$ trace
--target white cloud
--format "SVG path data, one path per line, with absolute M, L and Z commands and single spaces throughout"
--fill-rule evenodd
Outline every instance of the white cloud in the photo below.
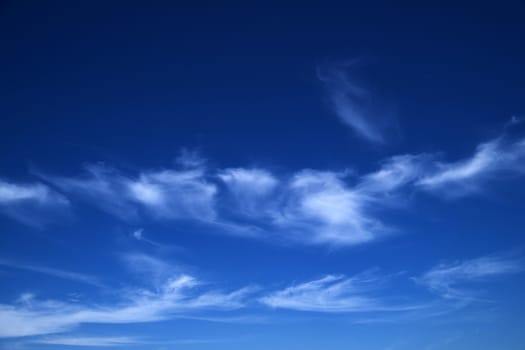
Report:
M 230 187 L 231 191 L 241 196 L 251 195 L 256 196 L 262 196 L 267 194 L 273 190 L 278 185 L 278 180 L 268 171 L 264 169 L 258 169 L 254 168 L 250 169 L 244 168 L 230 168 L 222 171 L 218 176 Z
M 225 322 L 236 322 L 238 318 L 208 316 L 210 311 L 231 311 L 245 307 L 256 291 L 252 286 L 227 292 L 215 289 L 192 276 L 178 271 L 159 259 L 139 254 L 129 254 L 126 261 L 130 270 L 147 275 L 154 285 L 150 288 L 126 288 L 119 293 L 120 297 L 116 301 L 102 303 L 68 302 L 38 299 L 32 293 L 23 293 L 13 304 L 0 304 L 0 337 L 19 337 L 43 335 L 68 331 L 82 324 L 90 323 L 105 324 L 143 323 L 179 318 Z M 484 281 L 491 278 L 521 271 L 520 261 L 500 256 L 494 255 L 455 263 L 438 265 L 415 280 L 440 296 L 439 300 L 408 304 L 393 300 L 404 300 L 384 291 L 393 278 L 403 273 L 381 276 L 375 271 L 371 270 L 349 277 L 342 275 L 327 275 L 319 279 L 291 285 L 276 291 L 264 293 L 256 299 L 262 304 L 271 308 L 324 313 L 397 313 L 395 317 L 363 320 L 357 323 L 384 322 L 391 320 L 414 320 L 443 315 L 465 307 L 472 299 L 473 293 L 463 288 L 465 284 Z M 411 294 L 411 300 L 420 299 Z M 247 321 L 241 317 L 240 322 Z
M 154 287 L 158 287 L 162 285 L 166 279 L 167 279 L 171 276 L 183 273 L 179 267 L 170 264 L 164 260 L 153 256 L 141 253 L 127 253 L 118 255 L 125 267 L 133 274 L 140 277 L 145 281 L 152 283 Z
M 470 290 L 464 287 L 475 282 L 483 282 L 489 279 L 504 275 L 522 271 L 522 267 L 520 261 L 503 256 L 492 255 L 464 261 L 438 265 L 433 268 L 420 277 L 414 280 L 426 286 L 432 291 L 445 298 L 471 300 L 476 293 Z
M 357 187 L 360 192 L 381 198 L 381 195 L 389 195 L 405 187 L 410 185 L 417 180 L 428 171 L 432 161 L 432 156 L 424 154 L 420 155 L 402 155 L 394 156 L 382 162 L 380 169 L 374 172 L 364 175 Z
M 214 198 L 216 191 L 216 186 L 206 181 L 203 169 L 166 170 L 141 172 L 137 177 L 126 176 L 119 172 L 106 166 L 98 164 L 86 166 L 87 173 L 83 176 L 75 178 L 57 177 L 46 177 L 46 179 L 70 195 L 78 197 L 96 205 L 102 209 L 125 220 L 134 220 L 144 211 L 151 216 L 160 219 L 174 219 L 189 218 L 207 220 L 214 218 Z
M 204 171 L 199 169 L 181 171 L 167 170 L 156 172 L 152 172 L 142 173 L 137 181 L 128 181 L 129 194 L 131 199 L 143 205 L 152 215 L 164 218 L 197 218 L 205 220 L 213 219 L 215 215 L 214 206 L 214 198 L 217 190 L 215 185 L 208 182 L 204 179 Z
M 264 304 L 271 307 L 300 311 L 323 312 L 330 313 L 353 312 L 398 311 L 403 311 L 412 310 L 419 307 L 413 306 L 394 306 L 384 305 L 379 299 L 368 296 L 371 289 L 374 289 L 382 280 L 378 277 L 369 273 L 363 273 L 350 278 L 340 275 L 328 275 L 320 279 L 307 282 L 291 286 L 263 297 L 259 300 Z
M 334 111 L 341 121 L 352 128 L 357 135 L 370 142 L 380 144 L 386 142 L 386 134 L 396 121 L 392 109 L 387 107 L 377 94 L 359 84 L 356 79 L 351 77 L 352 73 L 355 73 L 358 63 L 357 59 L 356 61 L 339 65 L 324 66 L 318 69 L 318 77 L 323 83 Z
M 66 346 L 95 347 L 129 346 L 136 345 L 148 345 L 159 349 L 163 349 L 167 346 L 172 345 L 187 345 L 206 344 L 230 342 L 235 339 L 221 338 L 195 338 L 155 340 L 126 336 L 72 336 L 58 335 L 56 336 L 44 336 L 31 339 L 26 341 L 20 342 L 20 344 L 30 343 L 35 344 L 60 345 Z
M 330 312 L 347 312 L 356 311 L 373 310 L 377 308 L 377 301 L 356 294 L 353 285 L 353 281 L 342 276 L 337 276 L 329 275 L 320 279 L 288 287 L 283 290 L 275 292 L 260 299 L 261 302 L 271 307 L 289 309 L 303 311 Z
M 156 290 L 132 289 L 126 291 L 122 300 L 109 306 L 71 304 L 50 300 L 38 300 L 33 297 L 11 305 L 0 304 L 0 337 L 16 337 L 49 334 L 66 331 L 85 323 L 114 324 L 154 322 L 206 310 L 231 310 L 243 307 L 245 298 L 253 289 L 245 288 L 228 293 L 224 293 L 216 290 L 198 291 L 203 284 L 192 276 L 181 274 L 167 280 Z
M 176 159 L 176 163 L 177 163 L 185 169 L 203 169 L 206 164 L 206 159 L 202 157 L 202 156 L 198 150 L 192 149 L 182 148 L 179 154 Z
M 69 202 L 65 197 L 43 184 L 39 183 L 16 183 L 0 180 L 0 211 L 9 216 L 26 224 L 31 225 L 38 226 L 49 221 L 51 214 L 57 210 L 65 209 L 69 206 Z
M 101 288 L 105 286 L 98 280 L 98 279 L 92 276 L 87 275 L 48 267 L 25 264 L 17 262 L 4 260 L 0 260 L 0 266 L 4 266 L 9 268 L 29 271 L 33 272 L 40 273 L 51 276 L 76 282 L 87 284 Z
M 375 219 L 369 215 L 365 208 L 367 199 L 356 191 L 348 187 L 344 181 L 344 174 L 331 172 L 325 172 L 306 170 L 295 175 L 286 189 L 286 199 L 282 207 L 275 211 L 275 223 L 296 236 L 291 236 L 310 243 L 353 244 L 364 243 L 375 238 L 381 231 L 381 224 Z
M 129 180 L 117 171 L 102 164 L 91 164 L 85 166 L 86 173 L 80 177 L 70 177 L 44 176 L 45 179 L 59 188 L 71 197 L 77 197 L 88 202 L 96 205 L 105 211 L 122 218 L 133 218 L 137 216 L 137 210 L 129 200 L 128 190 L 127 185 Z
M 0 181 L 0 203 L 10 203 L 14 202 L 30 200 L 40 202 L 45 202 L 51 199 L 51 193 L 49 189 L 45 186 L 41 184 L 17 184 L 9 183 L 4 181 Z
M 135 230 L 132 232 L 132 236 L 137 240 L 139 240 L 139 241 L 144 239 L 143 232 L 144 231 L 141 227 L 140 229 Z
M 138 241 L 144 242 L 156 247 L 160 248 L 164 248 L 165 247 L 161 244 L 153 240 L 146 237 L 144 233 L 144 229 L 140 228 L 141 229 L 137 229 L 132 232 L 132 237 Z M 165 246 L 168 247 L 173 247 L 171 246 Z
M 252 168 L 229 168 L 219 172 L 218 176 L 225 184 L 229 192 L 233 195 L 235 203 L 235 209 L 242 212 L 247 215 L 262 215 L 261 211 L 266 210 L 265 206 L 268 205 L 267 201 L 272 199 L 268 197 L 273 194 L 280 181 L 268 171 L 264 169 Z
M 485 181 L 506 174 L 517 174 L 525 171 L 525 139 L 511 139 L 502 136 L 479 146 L 473 156 L 456 162 L 441 162 L 434 154 L 398 155 L 383 160 L 376 171 L 351 176 L 345 171 L 302 169 L 290 174 L 276 174 L 265 168 L 247 168 L 205 169 L 202 160 L 186 154 L 179 162 L 185 164 L 182 169 L 144 170 L 134 175 L 127 175 L 102 165 L 89 165 L 85 175 L 80 177 L 50 177 L 46 178 L 72 197 L 78 197 L 124 220 L 136 221 L 147 220 L 182 220 L 206 226 L 210 230 L 242 236 L 337 246 L 363 244 L 397 231 L 381 218 L 381 213 L 406 203 L 413 191 L 429 192 L 442 196 L 456 197 L 481 190 Z M 134 238 L 156 244 L 152 240 L 147 241 L 138 230 Z
M 139 341 L 135 338 L 131 337 L 87 337 L 65 336 L 57 336 L 53 337 L 48 337 L 36 339 L 31 343 L 54 345 L 73 346 L 90 347 L 106 347 L 132 345 L 137 343 Z
M 482 182 L 499 175 L 510 173 L 523 172 L 525 169 L 523 162 L 525 159 L 525 139 L 509 140 L 501 137 L 479 145 L 474 153 L 471 157 L 455 162 L 450 163 L 436 162 L 435 165 L 436 170 L 425 174 L 416 184 L 424 189 L 449 196 L 455 197 L 478 191 L 481 189 Z
M 347 174 L 343 172 L 308 170 L 302 170 L 289 177 L 284 176 L 278 177 L 263 169 L 246 169 L 238 168 L 222 171 L 219 175 L 227 185 L 227 190 L 233 194 L 233 203 L 227 202 L 226 212 L 240 222 L 258 227 L 264 237 L 293 240 L 309 244 L 352 245 L 370 241 L 387 232 L 383 226 L 370 212 L 370 204 L 377 195 L 363 185 L 360 189 L 350 186 L 346 183 Z
M 152 219 L 185 219 L 213 226 L 217 229 L 248 236 L 276 237 L 312 244 L 350 245 L 370 241 L 384 233 L 384 226 L 369 213 L 371 200 L 377 196 L 377 186 L 383 179 L 367 180 L 368 185 L 357 188 L 350 187 L 345 181 L 345 173 L 328 171 L 302 170 L 290 177 L 278 177 L 265 169 L 232 168 L 216 171 L 216 178 L 223 182 L 224 188 L 206 179 L 203 169 L 196 168 L 181 170 L 143 171 L 137 177 L 125 176 L 117 171 L 101 165 L 87 166 L 88 173 L 80 178 L 50 177 L 46 178 L 71 196 L 77 196 L 98 206 L 102 209 L 125 220 L 138 220 L 144 211 Z M 134 238 L 144 240 L 143 231 L 136 231 Z

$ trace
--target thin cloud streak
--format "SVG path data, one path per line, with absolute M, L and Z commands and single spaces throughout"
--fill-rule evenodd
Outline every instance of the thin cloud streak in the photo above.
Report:
M 135 230 L 132 232 L 132 237 L 138 241 L 144 242 L 149 244 L 155 247 L 159 248 L 163 248 L 164 246 L 161 244 L 148 238 L 144 235 L 144 229 L 140 228 Z
M 260 302 L 270 307 L 290 310 L 329 313 L 371 312 L 386 311 L 405 311 L 418 309 L 422 306 L 400 305 L 396 306 L 386 305 L 379 299 L 368 296 L 369 289 L 379 282 L 379 278 L 366 273 L 349 278 L 341 275 L 328 275 L 319 279 L 290 286 L 282 290 L 274 292 L 259 299 Z
M 203 283 L 192 276 L 183 274 L 170 278 L 157 290 L 131 289 L 125 291 L 123 300 L 111 306 L 70 304 L 52 300 L 37 300 L 31 296 L 18 303 L 10 305 L 0 304 L 0 337 L 17 337 L 48 334 L 67 331 L 81 324 L 89 323 L 108 324 L 142 323 L 165 320 L 180 315 L 191 314 L 198 311 L 206 311 L 235 310 L 243 307 L 246 296 L 253 292 L 253 288 L 243 288 L 227 293 L 214 290 L 200 292 L 196 289 Z
M 317 73 L 319 79 L 323 84 L 328 96 L 333 111 L 342 122 L 351 128 L 358 136 L 367 141 L 376 144 L 382 144 L 386 142 L 387 136 L 387 132 L 395 123 L 395 117 L 392 109 L 387 107 L 377 94 L 358 83 L 356 79 L 352 77 L 360 64 L 359 59 L 352 62 L 336 65 L 326 65 L 319 67 Z
M 144 345 L 156 346 L 163 345 L 181 345 L 222 343 L 235 341 L 235 339 L 217 339 L 195 338 L 164 340 L 155 340 L 126 336 L 111 337 L 105 336 L 46 336 L 27 341 L 27 343 L 36 344 L 71 346 L 88 347 L 112 347 L 121 346 Z
M 469 301 L 476 299 L 476 292 L 468 289 L 467 286 L 485 281 L 505 275 L 521 272 L 523 268 L 521 261 L 504 256 L 494 255 L 490 255 L 468 260 L 446 264 L 439 264 L 428 271 L 420 277 L 415 279 L 415 281 L 425 286 L 435 293 L 446 299 L 455 299 Z
M 68 280 L 81 283 L 91 285 L 100 288 L 105 288 L 105 285 L 96 278 L 92 276 L 87 275 L 48 267 L 38 266 L 11 261 L 5 260 L 0 260 L 0 266 L 8 267 L 8 268 L 28 271 L 38 273 L 44 274 L 50 276 Z
M 39 203 L 43 205 L 48 204 L 66 204 L 68 203 L 66 199 L 46 186 L 40 183 L 26 184 L 19 184 L 0 180 L 0 204 L 11 204 L 29 201 L 35 203 Z
M 139 343 L 141 342 L 138 339 L 133 337 L 86 337 L 64 336 L 57 336 L 55 337 L 49 337 L 36 339 L 30 342 L 37 344 L 56 345 L 69 346 L 92 347 L 106 347 L 123 346 L 127 346 Z
M 47 223 L 56 211 L 63 211 L 69 208 L 70 201 L 61 194 L 55 191 L 49 187 L 39 182 L 31 183 L 17 183 L 5 181 L 0 179 L 0 212 L 24 224 L 37 227 Z
M 494 254 L 471 259 L 449 263 L 441 263 L 431 268 L 420 276 L 411 278 L 417 284 L 424 287 L 435 297 L 427 301 L 424 308 L 401 313 L 384 315 L 359 319 L 353 322 L 357 324 L 409 322 L 445 316 L 463 310 L 484 304 L 488 301 L 494 301 L 480 296 L 483 291 L 480 287 L 486 286 L 488 282 L 503 278 L 524 271 L 522 261 L 510 255 Z
M 105 305 L 37 299 L 33 294 L 23 294 L 13 304 L 0 304 L 0 337 L 19 337 L 43 335 L 69 331 L 82 324 L 90 323 L 107 324 L 146 323 L 181 318 L 218 322 L 248 323 L 261 322 L 261 319 L 236 314 L 223 316 L 207 313 L 213 311 L 233 311 L 253 305 L 255 300 L 261 305 L 275 309 L 332 314 L 337 313 L 384 313 L 382 317 L 362 319 L 354 322 L 359 323 L 406 321 L 442 316 L 462 309 L 480 300 L 466 287 L 495 278 L 523 271 L 521 261 L 501 255 L 492 255 L 450 264 L 439 264 L 414 280 L 440 298 L 420 298 L 410 290 L 406 291 L 411 300 L 423 300 L 419 303 L 409 304 L 392 302 L 397 299 L 383 292 L 392 280 L 405 274 L 380 275 L 372 269 L 350 277 L 342 275 L 327 275 L 318 279 L 291 285 L 279 290 L 259 292 L 260 288 L 246 287 L 227 292 L 214 289 L 192 276 L 167 267 L 155 258 L 148 263 L 152 266 L 141 273 L 157 272 L 158 278 L 152 278 L 153 288 L 126 288 L 119 293 L 121 299 Z M 144 256 L 134 254 L 128 268 L 133 270 L 145 264 Z
M 450 197 L 458 197 L 481 191 L 484 183 L 499 176 L 507 174 L 522 174 L 525 170 L 524 162 L 525 158 L 525 138 L 510 140 L 504 137 L 500 137 L 479 145 L 471 157 L 451 163 L 435 162 L 434 166 L 435 170 L 426 174 L 415 185 L 427 191 Z

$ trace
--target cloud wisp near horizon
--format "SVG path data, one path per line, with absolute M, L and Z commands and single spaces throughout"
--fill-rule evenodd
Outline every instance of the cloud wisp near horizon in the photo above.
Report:
M 16 304 L 6 305 L 0 305 L 0 337 L 18 337 L 39 335 L 65 332 L 85 323 L 116 324 L 141 323 L 154 322 L 182 316 L 200 311 L 210 311 L 232 310 L 240 308 L 244 305 L 243 299 L 251 292 L 251 288 L 247 287 L 227 293 L 213 290 L 203 291 L 197 291 L 203 283 L 191 275 L 181 274 L 168 279 L 157 289 L 144 289 L 130 288 L 119 293 L 123 296 L 111 305 L 82 305 L 54 300 L 40 300 L 30 294 L 25 294 Z
M 475 301 L 482 296 L 475 295 L 480 291 L 474 290 L 462 289 L 461 285 L 481 283 L 495 277 L 518 273 L 523 270 L 522 260 L 511 257 L 502 255 L 490 255 L 464 261 L 457 261 L 453 263 L 443 263 L 437 265 L 415 280 L 416 282 L 426 286 L 429 290 L 446 299 L 453 299 L 467 301 Z
M 521 260 L 504 255 L 490 255 L 449 264 L 438 264 L 414 279 L 413 291 L 406 291 L 400 300 L 420 300 L 410 303 L 396 301 L 391 294 L 385 294 L 388 285 L 395 279 L 410 280 L 405 271 L 383 276 L 376 270 L 368 270 L 350 277 L 342 275 L 327 275 L 315 280 L 290 285 L 280 290 L 273 290 L 263 286 L 247 286 L 226 293 L 216 289 L 193 276 L 180 272 L 173 274 L 161 281 L 152 279 L 153 287 L 149 289 L 130 287 L 115 292 L 120 295 L 110 304 L 79 302 L 65 302 L 58 300 L 42 300 L 32 294 L 24 293 L 12 304 L 0 304 L 0 338 L 32 337 L 73 331 L 83 324 L 121 324 L 157 322 L 185 318 L 214 322 L 214 317 L 208 316 L 210 312 L 226 313 L 242 309 L 265 313 L 263 307 L 321 314 L 357 314 L 411 316 L 405 320 L 413 320 L 422 317 L 435 317 L 473 305 L 479 300 L 469 296 L 468 290 L 459 289 L 455 285 L 470 286 L 524 271 Z M 86 346 L 102 346 L 105 341 L 113 345 L 125 345 L 132 342 L 131 338 L 105 338 L 86 340 L 72 337 L 70 342 L 64 341 L 59 344 Z M 160 269 L 158 276 L 166 271 L 167 262 L 162 262 L 162 266 L 152 264 L 151 269 Z M 456 301 L 460 298 L 463 302 L 459 308 L 457 303 L 437 303 L 439 299 Z M 424 286 L 429 293 L 421 295 L 416 285 Z M 36 341 L 52 344 L 54 338 L 44 338 Z M 137 269 L 136 263 L 128 263 L 128 269 Z M 48 268 L 42 267 L 37 272 L 47 274 Z M 62 278 L 62 273 L 53 273 L 55 277 Z

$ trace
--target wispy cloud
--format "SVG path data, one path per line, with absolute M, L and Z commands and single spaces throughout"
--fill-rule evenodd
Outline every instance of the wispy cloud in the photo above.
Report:
M 386 185 L 387 178 L 363 179 L 356 185 L 349 185 L 347 172 L 309 170 L 303 170 L 289 176 L 276 176 L 265 170 L 258 169 L 255 173 L 253 169 L 236 168 L 234 174 L 257 176 L 257 180 L 250 178 L 241 185 L 234 178 L 231 171 L 227 173 L 228 191 L 233 191 L 234 204 L 228 203 L 226 210 L 227 215 L 232 215 L 236 220 L 258 227 L 263 236 L 296 241 L 309 244 L 348 245 L 360 244 L 371 241 L 387 233 L 388 229 L 374 216 L 372 207 L 377 208 L 387 203 L 385 195 L 395 190 L 393 184 Z M 378 203 L 380 198 L 384 199 L 383 204 Z M 389 190 L 378 188 L 388 186 Z
M 48 220 L 51 212 L 58 209 L 63 209 L 68 207 L 69 201 L 62 195 L 41 183 L 17 183 L 5 181 L 0 179 L 0 212 L 9 216 L 26 224 L 37 226 Z
M 226 293 L 215 290 L 199 291 L 203 284 L 193 276 L 181 274 L 167 280 L 158 288 L 154 290 L 138 289 L 129 289 L 123 292 L 123 299 L 110 305 L 102 306 L 98 304 L 88 305 L 71 304 L 53 300 L 38 300 L 34 297 L 30 297 L 11 305 L 0 304 L 0 337 L 16 337 L 47 334 L 66 331 L 84 323 L 115 324 L 153 322 L 193 313 L 198 311 L 215 310 L 231 310 L 243 307 L 246 296 L 252 292 L 252 288 L 245 288 Z
M 396 155 L 381 162 L 379 169 L 363 176 L 357 187 L 360 192 L 367 194 L 370 198 L 374 197 L 384 199 L 379 195 L 391 196 L 399 193 L 399 190 L 403 190 L 410 186 L 432 168 L 433 156 L 426 154 L 418 155 Z
M 357 191 L 346 184 L 344 179 L 345 174 L 336 172 L 305 170 L 294 175 L 286 189 L 286 198 L 279 210 L 275 210 L 273 219 L 277 226 L 281 227 L 291 233 L 301 236 L 305 242 L 340 245 L 349 245 L 367 242 L 376 238 L 384 231 L 380 221 L 370 214 L 368 198 L 365 193 Z
M 491 255 L 478 258 L 446 264 L 441 264 L 436 266 L 415 280 L 419 283 L 426 286 L 433 292 L 444 298 L 450 299 L 473 300 L 476 298 L 476 291 L 469 290 L 468 286 L 474 283 L 484 282 L 497 277 L 522 271 L 523 267 L 519 260 L 499 255 Z
M 318 77 L 324 85 L 334 112 L 342 122 L 351 127 L 357 135 L 366 140 L 373 143 L 380 144 L 386 142 L 386 133 L 395 123 L 395 116 L 392 109 L 387 106 L 384 100 L 370 89 L 367 88 L 354 77 L 362 62 L 358 60 L 339 64 L 325 65 L 318 68 Z
M 140 229 L 137 229 L 132 232 L 132 236 L 137 240 L 139 240 L 139 241 L 144 239 L 143 232 L 144 230 L 142 228 L 138 228 Z
M 76 282 L 91 285 L 96 287 L 103 288 L 104 284 L 99 281 L 99 279 L 89 275 L 77 273 L 49 267 L 39 266 L 12 261 L 4 260 L 0 260 L 0 266 L 8 267 L 8 268 L 28 271 L 47 275 Z
M 123 346 L 142 345 L 155 346 L 201 344 L 206 344 L 232 342 L 234 339 L 193 338 L 179 339 L 161 340 L 163 339 L 155 340 L 148 339 L 126 336 L 113 337 L 103 336 L 48 336 L 38 337 L 28 341 L 25 343 L 68 346 L 91 347 L 106 347 Z
M 213 205 L 214 198 L 216 191 L 215 185 L 207 182 L 204 177 L 204 172 L 201 168 L 183 171 L 168 170 L 146 173 L 142 173 L 138 180 L 128 183 L 129 188 L 132 199 L 144 206 L 151 214 L 163 218 L 197 218 L 210 219 L 215 216 Z
M 146 281 L 156 287 L 161 286 L 165 281 L 167 279 L 174 275 L 181 274 L 182 270 L 179 266 L 175 266 L 162 259 L 147 254 L 134 252 L 129 252 L 118 255 L 121 261 L 128 271 Z
M 441 317 L 469 310 L 481 310 L 487 301 L 496 302 L 489 293 L 489 288 L 496 279 L 508 278 L 512 274 L 523 271 L 523 265 L 521 260 L 511 255 L 499 255 L 495 254 L 472 259 L 437 265 L 420 276 L 412 279 L 419 285 L 426 287 L 431 294 L 431 298 L 411 292 L 413 299 L 422 300 L 421 307 L 396 313 L 369 316 L 352 321 L 357 324 L 411 322 Z
M 74 178 L 68 177 L 45 176 L 46 179 L 71 196 L 77 197 L 95 204 L 104 210 L 123 219 L 135 219 L 141 214 L 146 214 L 159 219 L 199 218 L 210 219 L 214 217 L 213 203 L 216 190 L 215 185 L 207 182 L 204 175 L 204 169 L 199 168 L 183 169 L 171 169 L 142 172 L 135 176 L 127 176 L 116 170 L 102 164 L 86 165 L 86 173 L 82 176 Z
M 342 275 L 328 275 L 320 279 L 290 286 L 284 289 L 270 294 L 261 298 L 260 302 L 270 307 L 302 311 L 333 313 L 352 312 L 400 311 L 412 310 L 420 306 L 401 305 L 397 306 L 386 305 L 381 299 L 370 296 L 370 290 L 377 288 L 377 284 L 381 282 L 380 278 L 373 274 L 366 273 L 350 277 L 346 277 Z
M 395 276 L 400 277 L 402 273 L 386 276 L 381 276 L 375 271 L 369 271 L 350 277 L 342 275 L 327 275 L 319 279 L 292 285 L 280 290 L 268 293 L 259 299 L 260 302 L 272 308 L 325 313 L 384 313 L 379 316 L 356 320 L 355 323 L 368 323 L 402 321 L 410 321 L 427 318 L 439 317 L 464 308 L 476 300 L 477 293 L 465 288 L 475 283 L 485 282 L 494 278 L 522 271 L 522 265 L 519 260 L 500 255 L 491 255 L 475 259 L 449 264 L 440 264 L 414 280 L 419 284 L 424 285 L 440 298 L 423 297 L 414 290 L 409 289 L 405 290 L 405 297 L 410 296 L 411 304 L 400 302 L 392 302 L 397 299 L 390 292 L 388 295 L 382 292 Z
M 14 203 L 24 201 L 33 201 L 43 203 L 59 201 L 61 198 L 52 192 L 48 187 L 38 183 L 34 184 L 18 184 L 0 181 L 0 203 L 5 204 Z
M 135 344 L 139 342 L 137 338 L 131 337 L 86 337 L 64 336 L 55 336 L 53 337 L 38 338 L 30 342 L 38 344 L 55 345 L 71 346 L 90 347 L 100 347 L 127 346 Z
M 142 172 L 137 176 L 125 176 L 121 172 L 99 165 L 87 166 L 88 174 L 77 178 L 45 177 L 72 197 L 79 197 L 124 220 L 138 220 L 145 209 L 148 218 L 159 219 L 184 219 L 214 226 L 218 229 L 249 236 L 269 236 L 285 239 L 291 239 L 313 244 L 318 243 L 340 245 L 357 244 L 373 240 L 384 231 L 381 223 L 369 214 L 367 207 L 379 192 L 376 186 L 384 186 L 385 179 L 367 179 L 367 184 L 358 189 L 350 186 L 345 182 L 346 172 L 303 170 L 291 176 L 276 176 L 266 169 L 242 168 L 217 169 L 215 178 L 223 184 L 215 183 L 204 174 L 204 169 L 166 170 L 156 172 L 148 171 Z M 144 239 L 142 231 L 135 231 L 135 239 Z
M 74 177 L 44 176 L 45 179 L 59 188 L 72 199 L 84 200 L 123 220 L 141 224 L 146 220 L 180 221 L 206 226 L 210 231 L 281 241 L 338 246 L 349 246 L 375 241 L 397 230 L 382 219 L 382 213 L 409 201 L 412 192 L 424 192 L 455 199 L 468 194 L 474 194 L 483 190 L 488 181 L 509 174 L 522 174 L 525 170 L 525 139 L 503 135 L 478 146 L 472 156 L 455 162 L 445 162 L 436 154 L 401 154 L 382 160 L 376 170 L 361 175 L 342 170 L 301 169 L 290 173 L 276 173 L 261 167 L 209 168 L 197 155 L 185 154 L 179 162 L 179 167 L 159 170 L 144 170 L 129 174 L 101 164 L 88 165 L 83 175 Z M 137 239 L 155 245 L 154 241 L 147 239 L 139 229 L 133 236 Z M 7 191 L 6 198 L 16 196 Z
M 126 262 L 131 270 L 147 275 L 152 284 L 150 288 L 126 288 L 117 293 L 121 296 L 116 301 L 101 303 L 70 302 L 37 299 L 33 294 L 25 293 L 11 304 L 0 304 L 0 337 L 14 337 L 35 336 L 68 331 L 84 323 L 112 324 L 141 323 L 181 318 L 221 322 L 252 322 L 256 320 L 236 315 L 217 316 L 211 311 L 231 311 L 246 307 L 256 300 L 261 304 L 271 308 L 320 313 L 368 313 L 374 315 L 380 312 L 383 316 L 357 320 L 356 323 L 407 321 L 442 316 L 461 309 L 476 301 L 477 294 L 464 287 L 498 277 L 522 271 L 522 266 L 519 260 L 501 255 L 494 255 L 448 264 L 440 264 L 414 280 L 419 284 L 425 286 L 440 298 L 421 298 L 408 289 L 403 296 L 395 296 L 385 292 L 393 282 L 406 274 L 380 275 L 377 270 L 371 270 L 349 277 L 342 275 L 327 275 L 315 280 L 289 285 L 279 290 L 259 292 L 260 288 L 248 287 L 226 292 L 216 289 L 191 275 L 181 272 L 158 259 L 133 253 Z M 67 274 L 65 278 L 77 280 L 77 274 Z M 86 338 L 66 337 L 65 339 L 82 339 Z
M 477 147 L 474 153 L 471 157 L 454 162 L 449 163 L 441 162 L 436 162 L 434 165 L 435 170 L 426 174 L 417 182 L 417 186 L 421 187 L 426 190 L 452 197 L 462 196 L 474 192 L 481 191 L 483 183 L 488 180 L 505 174 L 514 173 L 523 173 L 525 170 L 524 162 L 525 158 L 525 139 L 522 138 L 518 139 L 510 140 L 504 137 L 500 137 L 482 144 Z
M 144 242 L 152 246 L 159 248 L 163 248 L 164 246 L 158 242 L 155 241 L 145 236 L 143 227 L 135 230 L 131 233 L 132 237 L 138 241 Z
M 278 186 L 280 181 L 272 173 L 265 169 L 255 168 L 227 168 L 229 169 L 220 170 L 217 176 L 223 181 L 227 188 L 229 193 L 233 198 L 233 205 L 235 205 L 235 210 L 239 211 L 246 215 L 260 215 L 260 210 L 265 210 L 265 206 Z

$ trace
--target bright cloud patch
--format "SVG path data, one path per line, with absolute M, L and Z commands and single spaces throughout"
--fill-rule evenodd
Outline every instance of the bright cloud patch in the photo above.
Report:
M 343 174 L 328 172 L 304 171 L 295 175 L 289 185 L 288 192 L 288 198 L 276 218 L 276 223 L 299 235 L 303 235 L 302 239 L 307 239 L 314 243 L 355 244 L 373 240 L 380 230 L 380 223 L 368 214 L 366 206 L 367 198 L 345 184 Z

